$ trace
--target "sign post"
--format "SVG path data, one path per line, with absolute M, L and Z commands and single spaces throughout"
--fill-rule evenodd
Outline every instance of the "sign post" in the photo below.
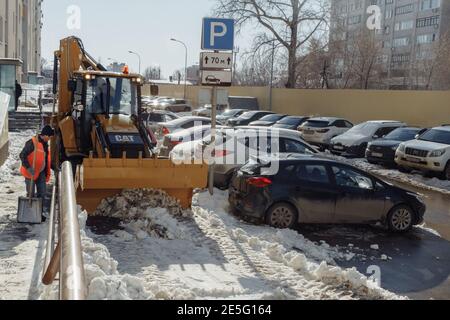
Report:
M 209 170 L 208 188 L 211 195 L 215 194 L 214 193 L 215 151 L 216 146 L 217 102 L 217 86 L 227 87 L 231 86 L 232 82 L 233 57 L 234 41 L 234 19 L 212 18 L 204 18 L 202 30 L 202 50 L 212 50 L 212 52 L 202 52 L 200 58 L 201 82 L 203 86 L 212 86 L 212 112 L 211 145 L 214 151 Z

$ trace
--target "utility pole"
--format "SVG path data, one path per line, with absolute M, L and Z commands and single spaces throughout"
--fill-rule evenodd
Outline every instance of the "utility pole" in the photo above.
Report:
M 272 111 L 273 95 L 273 82 L 274 66 L 275 48 L 275 38 L 272 42 L 272 50 L 271 69 L 270 81 L 269 98 L 269 111 Z
M 236 69 L 237 55 L 240 51 L 239 47 L 235 47 L 234 50 L 234 54 L 233 71 L 233 79 L 232 81 L 233 85 L 236 85 L 236 76 L 235 78 L 236 73 Z

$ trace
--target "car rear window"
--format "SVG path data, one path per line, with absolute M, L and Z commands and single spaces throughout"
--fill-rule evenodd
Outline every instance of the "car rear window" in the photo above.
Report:
M 290 117 L 286 117 L 278 122 L 278 124 L 291 125 L 295 125 L 300 122 L 301 122 L 303 118 Z
M 409 129 L 400 128 L 395 130 L 386 136 L 385 139 L 390 140 L 401 141 L 405 141 L 414 140 L 415 136 L 420 132 L 420 129 L 415 129 L 407 128 Z
M 243 114 L 238 118 L 243 119 L 250 119 L 254 116 L 260 112 L 247 112 Z
M 277 121 L 283 118 L 285 116 L 281 115 L 267 115 L 263 117 L 259 120 L 262 121 Z
M 310 120 L 306 122 L 305 126 L 315 128 L 324 128 L 330 126 L 330 122 L 328 121 Z

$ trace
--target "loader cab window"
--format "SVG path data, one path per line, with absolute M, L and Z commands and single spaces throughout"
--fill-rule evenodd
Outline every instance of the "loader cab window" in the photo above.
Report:
M 98 77 L 88 82 L 86 97 L 86 107 L 89 113 L 98 114 L 106 114 L 109 110 L 109 114 L 133 115 L 137 114 L 137 89 L 136 85 L 132 84 L 130 79 L 120 78 L 108 78 Z

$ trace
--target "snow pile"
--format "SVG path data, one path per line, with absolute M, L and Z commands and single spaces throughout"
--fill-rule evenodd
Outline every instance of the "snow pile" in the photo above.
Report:
M 151 293 L 145 290 L 142 280 L 126 274 L 122 276 L 117 270 L 118 262 L 112 259 L 108 250 L 105 246 L 94 242 L 88 235 L 85 230 L 85 224 L 87 217 L 87 213 L 80 210 L 79 218 L 81 233 L 81 239 L 83 251 L 83 258 L 85 269 L 85 275 L 88 293 L 88 300 L 147 300 L 154 297 Z M 40 300 L 58 300 L 58 284 L 50 286 L 41 288 L 42 292 Z
M 125 230 L 120 230 L 115 233 L 116 236 L 126 241 L 131 241 L 135 239 L 142 240 L 149 237 L 171 240 L 179 239 L 182 240 L 190 240 L 189 234 L 181 223 L 172 216 L 166 208 L 148 208 L 144 213 L 142 218 L 141 216 L 136 220 L 126 223 L 122 222 L 121 225 Z
M 125 241 L 131 241 L 136 239 L 143 240 L 149 237 L 171 240 L 177 239 L 190 240 L 188 233 L 182 225 L 177 219 L 189 218 L 192 216 L 192 212 L 182 209 L 177 200 L 171 197 L 162 190 L 144 189 L 126 190 L 116 196 L 104 200 L 93 215 L 117 218 L 122 220 L 121 227 L 125 229 L 115 232 L 115 236 Z
M 232 238 L 254 250 L 263 253 L 272 261 L 286 266 L 307 279 L 316 280 L 332 286 L 349 290 L 355 295 L 364 299 L 393 299 L 402 298 L 381 288 L 355 269 L 345 270 L 335 265 L 334 258 L 349 258 L 344 254 L 339 252 L 338 248 L 333 248 L 324 242 L 319 245 L 308 240 L 294 230 L 279 230 L 263 226 L 242 228 L 242 223 L 227 214 L 228 204 L 225 200 L 227 196 L 227 192 L 216 190 L 213 198 L 207 193 L 196 194 L 195 203 L 199 206 L 194 208 L 195 214 L 211 221 L 221 220 L 230 230 Z
M 13 176 L 20 176 L 20 170 L 21 162 L 19 156 L 26 142 L 36 133 L 32 131 L 24 131 L 26 132 L 14 133 L 9 133 L 9 138 L 10 142 L 9 149 L 9 156 L 5 162 L 0 168 L 0 183 L 5 183 L 10 182 Z
M 385 177 L 392 180 L 416 186 L 425 190 L 435 191 L 446 194 L 450 194 L 450 181 L 441 180 L 435 177 L 433 178 L 428 178 L 424 176 L 419 172 L 407 173 L 403 173 L 395 169 L 388 169 L 378 165 L 374 165 L 367 162 L 367 160 L 361 159 L 349 159 L 342 157 L 329 154 L 325 155 L 336 160 L 342 161 L 378 176 Z

